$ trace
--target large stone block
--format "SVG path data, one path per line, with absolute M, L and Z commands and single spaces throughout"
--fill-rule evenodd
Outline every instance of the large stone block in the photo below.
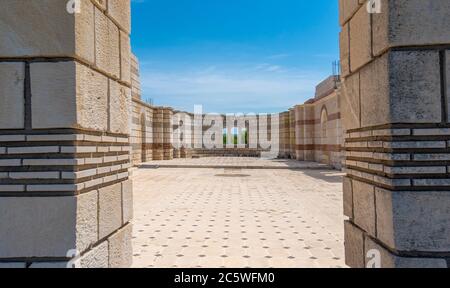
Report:
M 344 238 L 345 244 L 345 259 L 346 263 L 349 267 L 356 268 L 364 268 L 364 232 L 349 221 L 345 221 L 344 226 L 345 231 L 344 235 L 345 239 Z
M 130 110 L 131 100 L 131 91 L 128 87 L 124 86 L 117 82 L 113 80 L 109 80 L 109 91 L 110 95 L 109 108 L 110 114 L 109 118 L 110 124 L 109 122 L 110 131 L 114 133 L 129 134 L 130 130 L 129 124 L 131 109 Z
M 450 43 L 450 31 L 446 28 L 450 26 L 450 17 L 447 16 L 450 9 L 450 2 L 446 0 L 382 0 L 382 13 L 373 15 L 374 31 L 374 52 L 377 54 L 389 47 L 404 46 L 414 46 L 427 45 L 446 44 Z
M 119 26 L 122 29 L 129 34 L 131 30 L 131 13 L 130 0 L 109 0 L 108 2 L 108 6 L 107 13 Z
M 344 215 L 352 219 L 353 219 L 353 194 L 352 179 L 348 178 L 349 177 L 344 177 L 343 180 L 343 195 Z
M 122 211 L 123 217 L 122 222 L 123 224 L 127 223 L 131 221 L 133 217 L 133 184 L 132 180 L 128 180 L 123 182 L 122 183 Z
M 100 189 L 99 192 L 99 238 L 102 239 L 111 234 L 122 226 L 122 205 L 121 184 L 119 183 Z
M 393 123 L 437 123 L 441 121 L 441 98 L 439 53 L 435 51 L 392 51 L 372 62 L 361 70 L 361 123 L 363 127 Z
M 104 241 L 99 245 L 94 248 L 84 255 L 79 260 L 81 269 L 82 268 L 108 268 L 109 266 L 109 248 L 108 241 Z
M 353 188 L 353 204 L 354 220 L 355 224 L 362 228 L 367 232 L 375 236 L 376 231 L 375 222 L 375 199 L 374 186 L 366 183 L 355 180 L 352 180 Z
M 342 84 L 341 95 L 341 105 L 342 125 L 345 130 L 353 129 L 361 127 L 360 122 L 361 124 L 360 115 L 361 111 L 360 96 L 360 73 L 358 72 L 346 78 Z
M 78 196 L 78 201 L 76 219 L 76 233 L 79 251 L 82 252 L 88 249 L 91 245 L 95 244 L 98 240 L 98 195 L 97 191 L 92 191 Z
M 371 14 L 368 13 L 366 7 L 362 6 L 350 21 L 350 60 L 351 72 L 355 71 L 361 67 L 369 62 L 372 58 L 372 51 L 371 28 Z
M 130 39 L 129 35 L 122 31 L 120 31 L 120 46 L 121 68 L 121 80 L 131 85 L 131 46 Z
M 377 227 L 378 238 L 389 247 L 401 251 L 412 251 L 441 252 L 450 251 L 450 193 L 446 192 L 428 192 L 424 191 L 410 192 L 395 192 L 377 188 L 376 191 Z
M 2 245 L 0 245 L 0 258 L 41 257 L 66 257 L 69 250 L 75 249 L 79 250 L 80 244 L 77 239 L 76 231 L 77 209 L 77 197 L 21 197 L 17 198 L 3 197 L 0 200 L 0 232 Z
M 107 78 L 83 65 L 75 62 L 59 62 L 57 63 L 35 63 L 31 64 L 32 115 L 33 128 L 37 129 L 42 128 L 88 128 L 105 131 L 107 127 Z
M 3 57 L 40 57 L 44 56 L 51 57 L 79 57 L 91 62 L 94 60 L 93 53 L 94 46 L 93 19 L 92 3 L 88 0 L 81 0 L 81 13 L 69 13 L 67 10 L 67 1 L 55 0 L 27 1 L 29 0 L 3 0 L 0 15 L 0 55 Z M 35 33 L 37 28 L 40 33 Z
M 119 34 L 119 30 L 117 26 L 97 8 L 95 8 L 95 33 L 96 37 L 95 41 L 96 47 L 96 64 L 100 69 L 117 78 L 120 78 L 120 53 Z
M 343 77 L 346 77 L 350 72 L 350 37 L 349 32 L 350 34 L 349 27 L 350 26 L 347 22 L 342 28 L 342 30 L 340 33 L 340 53 L 341 73 Z
M 0 129 L 20 129 L 24 128 L 24 89 L 25 67 L 24 63 L 0 63 Z
M 364 243 L 365 241 L 365 253 L 364 251 L 365 259 L 365 267 L 370 268 L 448 268 L 447 263 L 445 259 L 427 258 L 402 257 L 392 254 L 391 252 L 375 242 L 369 237 L 366 237 Z M 375 259 L 378 257 L 379 255 L 379 259 Z
M 132 226 L 133 225 L 129 224 L 118 231 L 108 239 L 109 247 L 109 268 L 129 268 L 132 264 Z
M 364 1 L 362 0 L 339 0 L 339 12 L 340 18 L 339 20 L 341 24 L 342 25 L 349 20 L 358 9 L 360 6 L 360 2 Z

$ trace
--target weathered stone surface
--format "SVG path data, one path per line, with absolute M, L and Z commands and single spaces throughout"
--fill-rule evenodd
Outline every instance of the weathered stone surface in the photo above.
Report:
M 115 77 L 120 78 L 120 53 L 119 34 L 119 30 L 117 26 L 97 8 L 95 8 L 95 33 L 96 37 L 95 41 L 96 45 L 96 65 L 102 70 Z
M 382 5 L 383 13 L 374 15 L 374 25 L 379 27 L 374 34 L 374 50 L 378 53 L 388 47 L 403 46 L 413 46 L 428 45 L 445 44 L 450 43 L 450 31 L 446 28 L 450 26 L 450 17 L 448 17 L 448 12 L 450 8 L 450 2 L 446 0 L 397 0 L 393 1 L 383 0 Z
M 352 181 L 353 187 L 353 192 L 354 214 L 354 221 L 356 225 L 357 225 L 372 235 L 375 235 L 375 196 L 374 189 L 373 185 L 372 185 L 355 180 Z
M 372 55 L 371 26 L 371 16 L 367 11 L 366 7 L 361 7 L 358 11 L 350 21 L 350 60 L 351 72 L 355 71 L 361 67 L 366 64 L 372 59 Z
M 31 64 L 31 73 L 33 128 L 90 128 L 98 130 L 106 130 L 107 126 L 107 78 L 83 65 L 73 62 L 61 62 L 57 63 L 35 63 Z
M 340 20 L 341 25 L 348 21 L 358 9 L 360 5 L 361 0 L 339 0 Z
M 93 44 L 94 37 L 93 30 L 92 3 L 88 0 L 82 0 L 81 5 L 82 13 L 68 13 L 66 7 L 67 1 L 55 0 L 28 1 L 20 0 L 3 0 L 0 15 L 0 54 L 4 57 L 27 57 L 36 56 L 40 57 L 45 56 L 57 56 L 80 57 L 89 61 L 93 61 Z M 36 33 L 36 27 L 39 27 L 39 33 Z
M 131 85 L 131 46 L 130 39 L 129 35 L 122 31 L 120 31 L 120 43 L 121 71 L 121 80 Z
M 119 25 L 121 29 L 125 30 L 128 34 L 131 30 L 131 22 L 130 15 L 131 13 L 130 0 L 109 0 L 108 3 L 108 7 L 107 14 Z
M 439 53 L 436 51 L 407 51 L 401 52 L 399 51 L 390 53 L 389 68 L 390 90 L 390 106 L 392 123 L 428 123 L 432 122 L 436 123 L 441 121 L 441 97 L 440 74 Z
M 340 33 L 340 54 L 341 72 L 343 77 L 347 77 L 347 76 L 350 72 L 350 51 L 349 24 L 347 23 L 342 27 L 342 31 Z
M 127 223 L 131 221 L 133 217 L 133 185 L 132 180 L 128 180 L 123 182 L 122 183 L 122 211 L 123 217 L 122 222 L 123 224 Z
M 24 63 L 0 63 L 0 129 L 20 129 L 24 128 L 24 89 L 25 67 Z M 0 51 L 1 49 L 1 44 L 0 45 Z
M 126 268 L 131 266 L 132 262 L 132 245 L 131 247 L 132 241 L 132 226 L 133 225 L 129 224 L 118 231 L 108 239 L 109 245 L 109 268 Z
M 444 192 L 427 192 L 423 191 L 413 192 L 394 192 L 377 188 L 376 193 L 377 221 L 377 228 L 378 238 L 391 248 L 402 251 L 428 251 L 432 252 L 441 251 L 450 251 L 450 220 L 448 216 L 450 213 L 450 193 Z
M 105 9 L 106 11 L 107 6 L 106 8 L 107 4 L 107 0 L 94 0 L 94 3 L 98 6 L 96 7 L 100 7 L 98 8 L 104 11 Z
M 368 65 L 361 70 L 361 125 L 364 127 L 392 123 L 436 123 L 441 121 L 441 106 L 439 66 L 439 57 L 438 52 L 432 51 L 393 51 L 384 55 Z
M 79 252 L 86 251 L 90 246 L 98 241 L 98 195 L 97 191 L 92 191 L 78 196 L 77 210 L 76 219 L 77 217 L 76 232 Z
M 446 69 L 446 78 L 447 76 L 446 82 L 447 88 L 446 86 L 447 94 L 447 118 L 449 122 L 450 120 L 450 50 L 447 50 L 446 53 L 446 65 L 445 63 Z
M 69 250 L 77 248 L 76 241 L 75 225 L 76 219 L 76 197 L 23 197 L 17 198 L 1 197 L 0 202 L 0 235 L 2 235 L 2 245 L 0 245 L 0 258 L 37 257 L 65 257 Z
M 113 80 L 109 80 L 110 105 L 109 112 L 110 110 L 109 124 L 111 132 L 116 133 L 129 134 L 129 123 L 131 108 L 130 110 L 131 102 L 131 91 L 128 87 L 124 86 L 117 82 Z
M 51 128 L 76 127 L 77 119 L 75 88 L 76 81 L 75 74 L 75 62 L 61 62 L 59 63 L 33 63 L 30 65 L 32 102 L 32 124 L 33 128 Z
M 99 238 L 102 239 L 109 235 L 121 227 L 122 223 L 122 208 L 121 183 L 112 185 L 99 190 Z
M 344 230 L 345 228 L 345 259 L 347 265 L 353 268 L 364 268 L 364 235 L 362 230 L 355 226 L 349 221 L 345 221 Z
M 353 214 L 353 192 L 352 181 L 349 177 L 344 177 L 343 180 L 343 199 L 344 211 L 344 215 L 352 219 L 354 217 Z
M 360 73 L 358 72 L 346 78 L 342 85 L 340 96 L 341 102 L 341 106 L 340 106 L 342 118 L 342 123 L 343 129 L 347 130 L 351 129 L 360 128 L 360 122 L 361 124 L 360 115 L 361 108 L 360 99 Z
M 77 64 L 76 69 L 76 80 L 77 117 L 78 119 L 77 124 L 84 128 L 89 128 L 106 132 L 108 124 L 108 79 L 103 75 L 81 64 Z
M 395 255 L 383 247 L 373 241 L 370 237 L 366 237 L 364 243 L 365 241 L 365 250 L 364 255 L 368 255 L 372 257 L 370 252 L 376 251 L 379 256 L 380 256 L 379 263 L 368 257 L 365 257 L 366 267 L 369 268 L 447 268 L 447 264 L 445 259 L 425 258 L 401 257 Z
M 80 260 L 81 269 L 82 268 L 107 268 L 109 267 L 109 263 L 108 256 L 109 258 L 108 245 L 108 241 L 104 241 L 99 245 L 94 248 L 84 255 Z

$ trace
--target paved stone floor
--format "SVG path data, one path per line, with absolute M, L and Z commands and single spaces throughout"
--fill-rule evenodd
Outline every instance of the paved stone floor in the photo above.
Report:
M 184 168 L 170 168 L 148 169 L 143 168 L 133 171 L 134 187 L 134 203 L 135 207 L 133 241 L 134 256 L 133 267 L 250 267 L 254 268 L 277 267 L 344 267 L 343 230 L 341 173 L 333 170 L 251 169 L 210 168 L 206 169 Z M 235 159 L 233 164 L 246 163 L 245 159 Z M 212 160 L 204 157 L 205 163 Z

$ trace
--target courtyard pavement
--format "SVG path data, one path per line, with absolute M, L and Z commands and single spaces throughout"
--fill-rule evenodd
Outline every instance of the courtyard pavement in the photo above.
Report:
M 266 167 L 272 165 L 279 167 L 279 160 L 260 160 L 241 158 L 203 158 L 184 161 L 184 164 L 208 164 L 212 162 L 226 164 L 234 168 L 190 168 L 141 168 L 133 171 L 134 189 L 133 267 L 177 267 L 184 268 L 207 267 L 217 268 L 224 267 L 236 268 L 249 267 L 256 268 L 281 267 L 345 267 L 344 260 L 342 194 L 342 173 L 334 170 L 307 169 L 303 170 L 291 169 L 289 165 L 283 169 L 270 169 Z M 263 161 L 264 169 L 246 169 L 245 164 L 254 161 Z M 164 162 L 176 164 L 179 160 Z M 153 167 L 150 162 L 143 167 Z M 239 164 L 245 168 L 239 169 Z

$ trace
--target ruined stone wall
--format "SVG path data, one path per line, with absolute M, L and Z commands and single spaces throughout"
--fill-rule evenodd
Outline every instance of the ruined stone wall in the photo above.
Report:
M 123 0 L 93 1 L 82 0 L 80 13 L 67 13 L 66 1 L 54 0 L 32 1 L 2 0 L 0 12 L 0 167 L 0 267 L 65 267 L 70 261 L 80 257 L 76 262 L 80 267 L 122 267 L 131 265 L 131 246 L 132 188 L 128 170 L 130 166 L 129 128 L 131 100 L 130 55 L 130 2 Z
M 450 130 L 448 110 L 450 59 L 450 17 L 450 2 L 446 0 L 381 0 L 381 13 L 369 13 L 363 0 L 340 0 L 341 42 L 341 58 L 343 79 L 342 100 L 342 114 L 346 135 L 345 151 L 347 176 L 344 180 L 344 213 L 350 218 L 345 224 L 346 263 L 352 267 L 447 267 L 450 249 L 450 181 L 448 167 L 450 163 Z
M 317 86 L 315 98 L 309 100 L 304 104 L 295 106 L 287 112 L 280 113 L 280 157 L 296 159 L 302 161 L 313 161 L 323 163 L 334 167 L 338 169 L 342 168 L 343 152 L 342 154 L 343 139 L 342 135 L 343 131 L 341 120 L 341 110 L 339 82 L 337 76 L 332 76 Z

